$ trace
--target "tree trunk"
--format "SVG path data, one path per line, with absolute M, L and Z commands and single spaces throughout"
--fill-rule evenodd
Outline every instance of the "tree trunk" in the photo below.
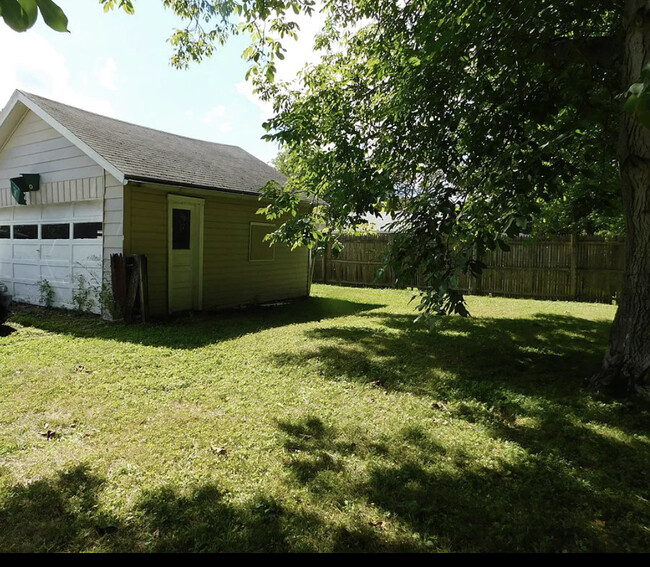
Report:
M 606 390 L 615 394 L 632 394 L 650 397 L 650 130 L 644 127 L 634 116 L 624 113 L 620 132 L 619 153 L 622 193 L 627 228 L 625 269 L 621 299 L 611 332 L 610 340 L 601 371 L 591 379 L 591 386 L 597 390 Z M 625 8 L 625 51 L 624 74 L 625 88 L 638 81 L 644 66 L 649 62 L 650 46 L 650 0 L 627 0 Z

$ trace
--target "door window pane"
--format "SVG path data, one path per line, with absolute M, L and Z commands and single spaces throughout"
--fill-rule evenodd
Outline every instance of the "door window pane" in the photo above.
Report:
M 0 225 L 0 239 L 9 239 L 10 237 L 10 226 L 8 225 Z
M 172 209 L 172 248 L 175 250 L 186 250 L 190 249 L 191 221 L 191 211 L 184 209 Z

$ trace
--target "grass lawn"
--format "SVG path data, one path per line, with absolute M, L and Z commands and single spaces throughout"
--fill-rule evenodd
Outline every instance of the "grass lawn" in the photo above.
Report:
M 62 312 L 21 307 L 0 336 L 0 551 L 650 551 L 650 407 L 644 403 L 601 400 L 584 391 L 583 380 L 599 368 L 615 306 L 469 297 L 472 319 L 445 318 L 434 332 L 415 324 L 409 292 L 314 286 L 313 298 L 288 305 L 180 318 L 171 323 L 124 326 Z

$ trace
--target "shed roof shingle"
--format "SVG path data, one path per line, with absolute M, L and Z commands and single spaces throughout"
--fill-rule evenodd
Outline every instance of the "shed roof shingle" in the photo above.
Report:
M 163 183 L 242 193 L 259 194 L 260 189 L 272 179 L 282 184 L 286 179 L 278 171 L 239 147 L 193 139 L 132 124 L 86 111 L 21 91 L 21 93 L 122 173 L 126 179 Z

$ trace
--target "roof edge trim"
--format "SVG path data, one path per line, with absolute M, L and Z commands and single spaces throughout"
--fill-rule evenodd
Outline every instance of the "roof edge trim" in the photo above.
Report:
M 229 193 L 247 196 L 259 199 L 262 194 L 243 190 L 229 189 L 212 186 L 188 183 L 180 183 L 176 181 L 168 181 L 157 178 L 143 177 L 145 176 L 126 175 L 124 178 L 124 183 L 130 182 L 155 184 L 164 186 L 204 190 L 223 193 Z

